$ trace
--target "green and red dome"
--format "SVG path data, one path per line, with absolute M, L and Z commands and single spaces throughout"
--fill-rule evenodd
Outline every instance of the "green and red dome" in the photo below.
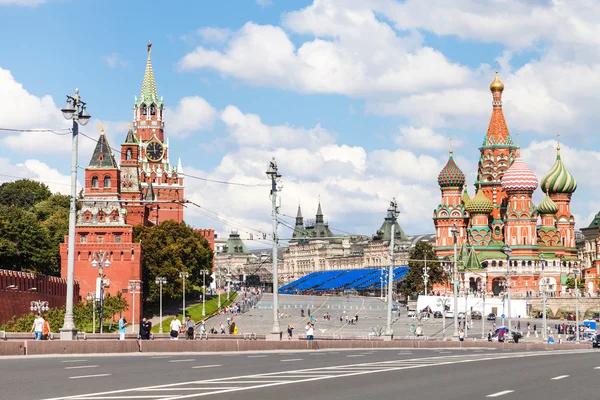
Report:
M 445 166 L 440 173 L 438 177 L 438 183 L 441 188 L 463 188 L 465 181 L 465 175 L 456 164 L 453 159 L 452 151 L 450 154 L 448 161 Z

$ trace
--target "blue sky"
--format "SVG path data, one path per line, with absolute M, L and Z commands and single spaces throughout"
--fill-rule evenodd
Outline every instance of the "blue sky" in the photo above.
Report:
M 140 94 L 148 39 L 153 43 L 152 59 L 158 91 L 168 107 L 166 133 L 170 138 L 170 155 L 181 156 L 186 174 L 212 179 L 257 184 L 267 184 L 265 172 L 269 157 L 276 156 L 283 174 L 282 211 L 294 216 L 299 202 L 306 217 L 314 214 L 319 197 L 332 228 L 370 235 L 380 226 L 391 196 L 399 199 L 402 225 L 409 234 L 433 233 L 432 210 L 440 200 L 436 179 L 447 158 L 450 137 L 454 137 L 456 160 L 471 182 L 475 179 L 479 146 L 485 134 L 491 111 L 489 87 L 497 61 L 505 85 L 504 108 L 510 132 L 518 135 L 525 161 L 540 178 L 549 170 L 555 157 L 556 133 L 561 134 L 563 160 L 580 184 L 572 204 L 578 227 L 586 226 L 600 207 L 594 195 L 600 185 L 594 175 L 600 163 L 595 104 L 600 82 L 600 55 L 597 50 L 599 6 L 586 2 L 460 1 L 261 0 L 168 2 L 44 0 L 0 0 L 0 128 L 64 128 L 67 124 L 58 113 L 66 95 L 78 87 L 94 119 L 83 131 L 96 136 L 101 122 L 114 148 L 124 139 L 135 95 Z M 266 188 L 214 184 L 187 178 L 185 196 L 220 216 L 223 223 L 191 211 L 185 217 L 193 226 L 214 228 L 222 235 L 235 228 L 244 233 L 269 231 L 269 202 Z M 0 132 L 0 164 L 7 175 L 44 180 L 55 190 L 66 192 L 70 165 L 68 137 L 45 134 Z M 86 166 L 94 143 L 82 138 L 79 165 Z M 0 181 L 15 179 L 0 175 Z

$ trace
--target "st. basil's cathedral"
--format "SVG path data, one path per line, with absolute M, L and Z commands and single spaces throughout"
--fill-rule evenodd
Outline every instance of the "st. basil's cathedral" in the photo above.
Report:
M 546 291 L 557 296 L 566 290 L 565 282 L 574 267 L 579 265 L 575 240 L 575 221 L 570 209 L 571 198 L 577 187 L 576 181 L 563 164 L 558 145 L 554 166 L 540 181 L 521 157 L 519 146 L 515 145 L 507 127 L 502 108 L 502 95 L 504 87 L 497 74 L 490 87 L 492 98 L 492 114 L 487 133 L 481 146 L 474 197 L 470 198 L 467 190 L 465 175 L 455 162 L 451 150 L 448 162 L 437 177 L 443 199 L 434 211 L 433 219 L 436 233 L 435 251 L 438 257 L 452 260 L 454 256 L 454 240 L 456 235 L 457 261 L 461 291 L 467 288 L 470 293 L 482 293 L 484 286 L 486 293 L 496 295 L 503 291 L 507 277 L 507 256 L 503 250 L 507 245 L 512 251 L 510 255 L 511 283 L 512 293 L 519 295 L 536 294 L 543 289 L 541 273 L 543 258 L 547 282 Z M 535 205 L 531 197 L 539 185 L 545 196 L 541 204 Z M 541 226 L 537 222 L 541 216 Z M 442 291 L 450 287 L 440 287 Z

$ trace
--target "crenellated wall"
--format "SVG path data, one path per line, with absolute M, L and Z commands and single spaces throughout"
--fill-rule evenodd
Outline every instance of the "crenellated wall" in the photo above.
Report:
M 66 302 L 67 280 L 62 278 L 18 271 L 4 270 L 0 270 L 0 324 L 3 324 L 15 316 L 19 317 L 30 312 L 30 302 L 37 300 L 48 301 L 51 308 L 64 306 Z M 79 283 L 76 281 L 74 285 L 74 302 L 80 301 L 79 292 Z

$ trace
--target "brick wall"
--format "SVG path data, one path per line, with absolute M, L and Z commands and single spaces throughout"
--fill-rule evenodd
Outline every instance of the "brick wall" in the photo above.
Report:
M 30 302 L 36 300 L 48 301 L 50 308 L 65 306 L 66 301 L 67 281 L 61 278 L 18 271 L 0 270 L 0 324 L 3 324 L 15 316 L 19 317 L 30 312 Z M 76 280 L 74 287 L 74 301 L 79 302 L 79 284 Z

